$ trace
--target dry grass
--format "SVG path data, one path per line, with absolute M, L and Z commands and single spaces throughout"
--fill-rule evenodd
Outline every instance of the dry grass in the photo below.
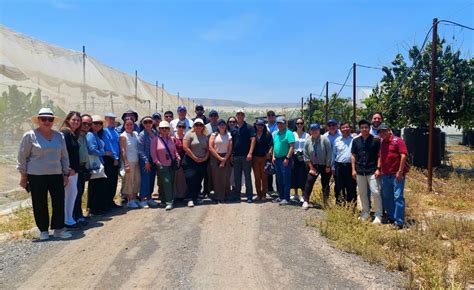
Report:
M 0 234 L 8 234 L 12 237 L 29 237 L 28 232 L 36 226 L 35 221 L 33 216 L 33 212 L 31 207 L 26 208 L 22 208 L 15 210 L 12 214 L 0 218 Z
M 457 174 L 445 169 L 436 170 L 433 182 L 433 193 L 427 193 L 426 172 L 413 169 L 408 175 L 405 188 L 406 212 L 408 228 L 401 230 L 397 230 L 388 225 L 377 226 L 358 220 L 358 212 L 354 212 L 352 207 L 330 207 L 325 210 L 326 216 L 323 220 L 311 220 L 307 222 L 311 225 L 319 227 L 321 233 L 334 242 L 336 246 L 346 251 L 358 254 L 371 263 L 382 263 L 387 269 L 404 271 L 407 275 L 406 288 L 446 288 L 461 289 L 474 282 L 474 177 L 472 173 Z M 460 164 L 466 160 L 465 153 L 451 155 L 451 162 Z M 313 202 L 320 203 L 320 185 L 315 186 Z

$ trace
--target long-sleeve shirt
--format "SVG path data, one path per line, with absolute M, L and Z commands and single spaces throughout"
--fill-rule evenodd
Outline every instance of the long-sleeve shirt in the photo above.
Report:
M 47 140 L 37 129 L 29 131 L 24 134 L 20 144 L 17 160 L 17 170 L 24 174 L 37 175 L 48 175 L 63 174 L 65 175 L 69 173 L 69 159 L 65 140 L 63 135 L 57 131 L 53 131 L 53 135 L 51 140 Z
M 147 163 L 145 162 L 151 163 L 153 162 L 151 156 L 151 147 L 152 139 L 158 136 L 157 135 L 153 130 L 151 135 L 145 130 L 144 130 L 138 134 L 138 149 L 139 157 L 142 162 Z
M 79 165 L 80 161 L 79 156 L 79 152 L 80 144 L 79 144 L 77 139 L 69 129 L 65 129 L 60 132 L 63 134 L 66 144 L 70 166 L 70 168 L 77 172 L 79 169 Z
M 78 139 L 79 147 L 79 161 L 81 165 L 85 165 L 88 161 L 88 147 L 87 143 L 86 134 L 83 134 L 81 133 Z
M 173 139 L 170 137 L 166 138 L 154 137 L 151 143 L 151 155 L 154 163 L 158 162 L 163 166 L 171 166 L 172 159 L 180 160 L 180 157 L 177 151 Z M 169 156 L 168 151 L 164 145 L 163 140 L 165 142 L 172 156 Z
M 335 163 L 351 163 L 351 159 L 352 155 L 351 150 L 353 137 L 350 134 L 348 137 L 344 138 L 343 136 L 339 136 L 339 137 L 335 139 L 334 145 L 332 148 L 332 156 L 333 160 L 332 167 L 333 171 L 335 168 Z
M 337 137 L 342 136 L 342 134 L 338 128 L 335 132 L 335 134 L 330 134 L 329 131 L 323 134 L 323 136 L 327 137 L 332 147 L 333 145 L 334 147 L 334 143 Z
M 119 160 L 120 155 L 119 142 L 119 135 L 115 129 L 114 127 L 108 127 L 103 129 L 103 133 L 102 140 L 104 141 L 105 147 L 105 151 L 109 151 L 113 152 L 111 157 L 115 160 Z
M 330 143 L 327 137 L 321 135 L 316 138 L 312 137 L 308 138 L 305 144 L 303 154 L 305 162 L 311 161 L 314 164 L 324 165 L 330 168 L 332 161 L 332 151 Z
M 103 156 L 105 156 L 104 143 L 96 134 L 92 132 L 88 132 L 86 136 L 88 152 L 90 155 L 94 155 L 99 156 L 100 159 L 103 164 Z

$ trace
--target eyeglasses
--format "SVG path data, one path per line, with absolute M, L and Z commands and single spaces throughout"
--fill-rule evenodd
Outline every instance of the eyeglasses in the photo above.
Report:
M 89 126 L 89 128 L 92 124 L 93 123 L 86 122 L 82 122 L 82 125 L 85 126 Z
M 177 128 L 181 128 L 185 129 L 187 127 L 185 126 L 177 126 Z
M 297 125 L 303 125 L 304 123 L 299 122 L 297 123 L 295 124 Z
M 148 121 L 143 121 L 143 124 L 147 125 L 145 124 L 151 124 L 154 122 L 150 120 L 146 120 Z
M 94 125 L 102 126 L 103 124 L 103 122 L 92 122 L 93 126 Z
M 43 122 L 54 122 L 54 117 L 38 117 L 39 120 Z

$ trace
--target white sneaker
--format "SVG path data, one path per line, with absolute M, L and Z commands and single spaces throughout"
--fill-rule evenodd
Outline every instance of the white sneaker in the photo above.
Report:
M 279 204 L 280 205 L 287 205 L 288 203 L 289 202 L 285 199 L 282 199 Z
M 300 202 L 303 203 L 304 203 L 304 199 L 302 195 L 300 198 Z
M 44 232 L 40 232 L 40 236 L 39 239 L 42 240 L 48 240 L 49 238 L 49 231 L 42 231 Z
M 380 217 L 376 216 L 372 223 L 375 224 L 381 224 L 382 222 Z
M 290 200 L 295 200 L 296 201 L 300 200 L 300 198 L 298 194 L 296 192 L 294 195 L 290 197 Z
M 69 232 L 65 230 L 54 230 L 54 234 L 53 234 L 55 238 L 66 239 L 73 237 L 71 236 L 73 235 Z
M 369 214 L 367 213 L 363 213 L 359 218 L 359 220 L 365 221 L 368 220 L 369 216 Z
M 306 202 L 303 202 L 302 209 L 304 210 L 308 210 L 309 206 L 308 202 L 304 201 Z
M 133 200 L 129 201 L 128 200 L 127 207 L 128 208 L 134 209 L 139 208 L 139 205 Z
M 165 210 L 169 210 L 173 209 L 173 205 L 169 204 L 167 206 L 166 204 Z M 188 205 L 189 207 L 189 204 Z
M 191 199 L 189 202 L 188 200 L 188 207 L 194 207 L 194 203 Z
M 149 207 L 158 207 L 159 205 L 157 202 L 152 199 L 148 199 L 147 202 Z
M 147 201 L 146 200 L 142 200 L 144 201 L 139 202 L 139 206 L 142 208 L 149 208 L 149 205 Z

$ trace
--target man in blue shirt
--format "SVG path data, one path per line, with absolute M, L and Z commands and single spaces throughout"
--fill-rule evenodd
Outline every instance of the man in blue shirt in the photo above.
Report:
M 109 209 L 122 208 L 113 201 L 115 196 L 117 187 L 119 170 L 119 158 L 120 154 L 119 147 L 119 135 L 116 130 L 115 124 L 116 115 L 112 113 L 105 114 L 105 125 L 103 131 L 103 140 L 105 145 L 104 150 L 112 153 L 103 157 L 104 161 L 104 169 L 107 176 L 106 183 L 106 192 L 104 193 L 106 196 L 107 205 Z
M 274 111 L 273 110 L 269 110 L 267 113 L 267 123 L 266 125 L 269 132 L 273 137 L 274 133 L 278 131 L 278 127 L 276 121 L 276 115 Z M 268 190 L 270 192 L 274 192 L 273 183 L 273 175 L 269 175 L 267 176 Z
M 349 202 L 356 202 L 356 191 L 357 183 L 352 177 L 351 159 L 352 155 L 351 150 L 353 137 L 351 135 L 350 122 L 343 122 L 340 127 L 340 130 L 342 135 L 336 138 L 332 147 L 332 170 L 335 181 L 335 191 L 336 203 L 340 204 L 344 201 Z
M 327 122 L 326 126 L 327 132 L 322 135 L 325 136 L 329 139 L 331 146 L 334 146 L 334 142 L 337 137 L 341 136 L 341 133 L 337 126 L 338 124 L 337 120 L 333 119 L 331 119 Z

